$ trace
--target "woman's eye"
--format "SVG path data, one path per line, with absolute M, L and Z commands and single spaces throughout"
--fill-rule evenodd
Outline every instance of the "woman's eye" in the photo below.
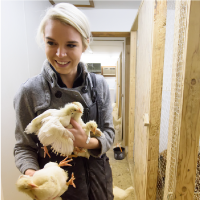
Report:
M 77 47 L 75 46 L 77 45 L 70 44 L 66 45 L 71 48 Z
M 49 44 L 51 47 L 54 43 L 55 42 L 48 41 L 47 44 Z

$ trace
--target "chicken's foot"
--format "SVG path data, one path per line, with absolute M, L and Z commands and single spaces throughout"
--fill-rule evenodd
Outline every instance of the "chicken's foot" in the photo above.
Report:
M 79 153 L 85 153 L 87 151 L 85 149 L 77 147 L 75 147 L 74 152 Z
M 46 157 L 46 153 L 49 157 L 50 159 L 51 157 L 46 146 L 44 146 L 40 148 L 44 149 L 44 159 Z
M 73 181 L 75 180 L 74 173 L 72 173 L 71 179 L 66 183 L 68 186 L 71 185 L 73 185 L 74 188 L 76 188 L 76 186 Z
M 61 167 L 61 166 L 73 166 L 71 164 L 68 164 L 68 162 L 72 161 L 73 159 L 67 160 L 68 159 L 68 156 L 63 160 L 59 164 L 59 165 Z M 67 161 L 66 160 L 67 160 Z

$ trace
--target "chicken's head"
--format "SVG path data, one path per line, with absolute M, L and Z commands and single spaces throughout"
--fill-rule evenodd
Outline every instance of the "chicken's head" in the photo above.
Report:
M 20 176 L 17 181 L 16 185 L 19 191 L 27 192 L 33 189 L 39 187 L 32 182 L 32 177 L 28 175 L 20 175 Z
M 81 103 L 79 102 L 73 102 L 73 104 L 77 105 L 81 113 L 83 114 L 83 111 L 84 109 Z
M 71 115 L 72 116 L 76 113 L 78 113 L 82 115 L 82 112 L 78 106 L 72 103 L 69 103 L 65 105 L 65 107 L 60 109 L 60 110 L 62 113 L 62 115 L 66 116 L 67 115 Z
M 97 125 L 95 121 L 92 120 L 92 121 L 87 122 L 86 125 L 86 129 L 93 132 L 94 136 L 97 128 Z

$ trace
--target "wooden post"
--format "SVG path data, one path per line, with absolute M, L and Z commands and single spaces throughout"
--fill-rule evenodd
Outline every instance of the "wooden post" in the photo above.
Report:
M 129 101 L 130 87 L 130 37 L 126 38 L 126 43 L 125 60 L 125 123 L 124 140 L 125 146 L 128 146 L 129 128 L 129 109 L 130 111 L 129 105 L 130 99 Z
M 129 80 L 130 78 L 129 87 L 129 121 L 128 140 L 128 160 L 133 160 L 133 154 L 134 136 L 134 131 L 135 107 L 135 78 L 136 60 L 136 53 L 137 37 L 137 33 L 136 31 L 132 31 L 131 33 L 130 40 L 130 65 Z
M 167 9 L 166 0 L 160 1 L 143 1 L 138 17 L 138 25 L 133 27 L 138 27 L 137 63 L 136 70 L 136 91 L 135 114 L 135 134 L 134 141 L 135 139 L 134 156 L 134 178 L 136 195 L 138 200 L 156 200 L 157 178 L 159 144 L 160 124 L 162 93 L 162 83 L 163 77 L 164 55 L 165 39 L 166 25 L 166 15 Z
M 175 78 L 172 83 L 171 106 L 170 120 L 172 121 L 169 127 L 169 140 L 170 142 L 168 146 L 166 177 L 164 197 L 165 200 L 172 199 L 182 200 L 194 198 L 194 187 L 196 176 L 197 158 L 199 145 L 200 123 L 200 11 L 200 1 L 189 1 L 178 1 L 176 7 L 176 17 L 175 26 L 178 30 L 175 36 L 174 47 L 176 53 L 173 62 L 173 71 L 175 74 Z M 185 12 L 185 18 L 185 22 L 181 24 L 181 14 L 183 17 L 182 11 Z M 172 167 L 174 161 L 176 165 Z

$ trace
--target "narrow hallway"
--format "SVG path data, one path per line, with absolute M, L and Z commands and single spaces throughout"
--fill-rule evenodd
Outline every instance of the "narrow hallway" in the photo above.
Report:
M 107 152 L 107 156 L 109 157 L 110 164 L 112 169 L 113 181 L 113 185 L 118 187 L 124 190 L 131 186 L 133 186 L 130 170 L 129 165 L 127 158 L 127 151 L 125 158 L 122 160 L 116 160 L 114 157 L 114 153 L 113 149 L 116 145 L 116 144 L 121 142 L 120 138 L 121 136 L 121 124 L 117 124 L 119 125 L 114 126 L 115 130 L 115 141 L 112 148 Z M 124 200 L 135 200 L 135 198 L 134 191 L 130 193 L 130 195 Z M 116 117 L 118 112 L 117 108 L 113 108 L 113 117 Z

